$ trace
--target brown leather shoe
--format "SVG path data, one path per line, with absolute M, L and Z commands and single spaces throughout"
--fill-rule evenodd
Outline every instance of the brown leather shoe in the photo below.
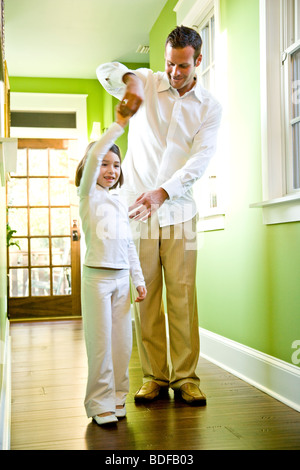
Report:
M 193 405 L 204 406 L 206 405 L 206 397 L 196 384 L 192 383 L 184 383 L 180 388 L 178 392 L 183 401 L 184 401 L 189 404 Z
M 142 387 L 137 391 L 134 397 L 135 401 L 151 401 L 155 399 L 159 395 L 161 387 L 160 385 L 153 381 L 149 381 L 145 383 L 144 383 Z

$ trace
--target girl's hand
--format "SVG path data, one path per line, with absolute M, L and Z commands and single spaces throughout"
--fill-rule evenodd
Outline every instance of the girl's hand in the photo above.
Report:
M 115 111 L 116 115 L 116 122 L 124 128 L 126 127 L 128 123 L 131 116 L 131 115 L 124 116 L 124 115 L 121 111 L 121 106 L 120 102 L 117 106 Z
M 138 296 L 135 301 L 136 302 L 140 302 L 144 300 L 147 294 L 147 290 L 146 287 L 142 286 L 138 286 L 137 289 L 139 295 Z

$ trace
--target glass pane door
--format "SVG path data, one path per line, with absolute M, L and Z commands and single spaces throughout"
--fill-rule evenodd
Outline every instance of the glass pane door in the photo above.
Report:
M 72 250 L 79 253 L 79 241 L 76 250 L 72 239 L 72 230 L 74 211 L 74 204 L 71 205 L 70 197 L 73 185 L 72 177 L 69 173 L 70 167 L 69 163 L 68 142 L 64 140 L 39 141 L 35 140 L 28 142 L 24 138 L 24 148 L 18 149 L 18 168 L 16 174 L 12 174 L 7 186 L 8 224 L 15 231 L 12 240 L 13 244 L 8 248 L 9 274 L 9 295 L 11 300 L 22 299 L 22 306 L 26 305 L 26 298 L 29 306 L 32 301 L 46 302 L 51 299 L 51 311 L 58 312 L 52 299 L 63 297 L 65 302 L 60 301 L 60 307 L 65 316 L 70 315 L 70 305 L 72 308 L 72 297 L 74 268 L 72 270 Z M 47 304 L 43 303 L 43 312 Z M 77 269 L 75 276 L 80 276 Z

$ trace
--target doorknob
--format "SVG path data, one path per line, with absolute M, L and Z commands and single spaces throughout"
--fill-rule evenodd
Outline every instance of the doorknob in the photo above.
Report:
M 72 232 L 72 240 L 74 241 L 78 241 L 79 239 L 79 237 L 78 222 L 75 218 L 73 221 Z
M 78 241 L 79 239 L 79 235 L 77 230 L 72 230 L 72 240 L 74 241 Z

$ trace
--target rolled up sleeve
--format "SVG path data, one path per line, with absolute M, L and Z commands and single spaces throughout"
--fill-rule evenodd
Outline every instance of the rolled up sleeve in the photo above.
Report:
M 122 78 L 126 73 L 131 72 L 127 67 L 120 63 L 116 62 L 101 64 L 96 70 L 96 74 L 99 81 L 106 91 L 118 99 L 122 99 L 126 89 L 126 85 L 123 82 Z

